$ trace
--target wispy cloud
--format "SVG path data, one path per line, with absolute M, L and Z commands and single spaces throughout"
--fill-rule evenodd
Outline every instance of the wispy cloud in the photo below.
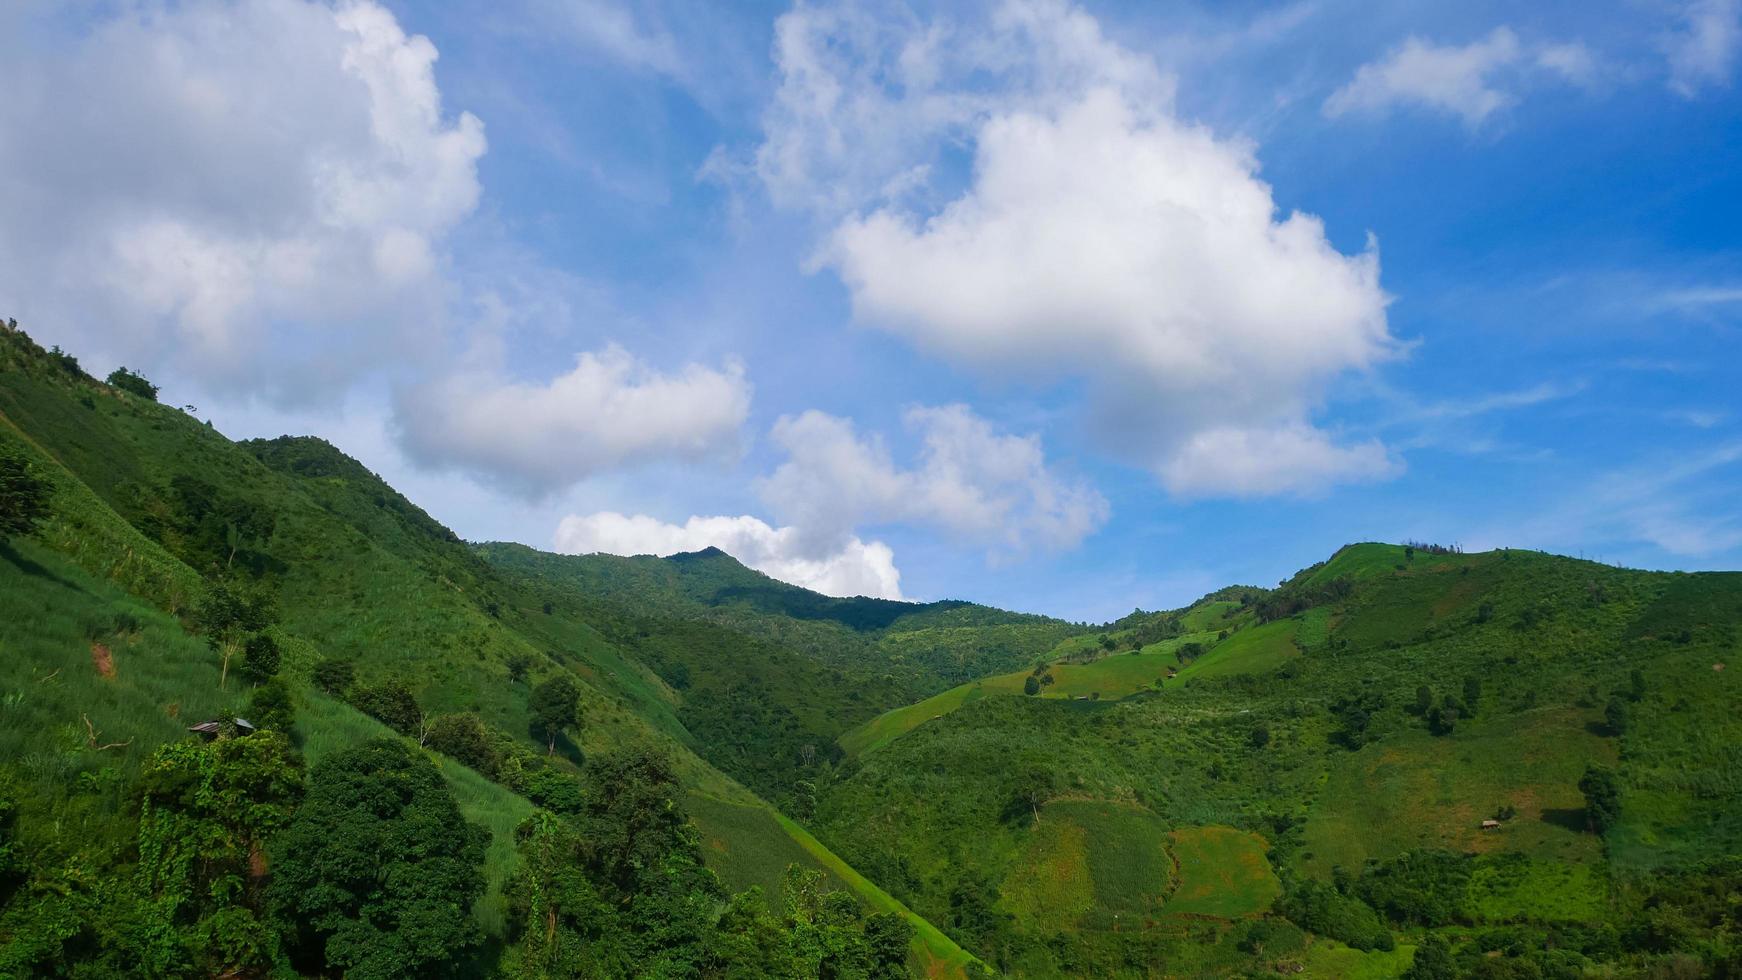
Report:
M 1695 453 L 1672 457 L 1660 456 L 1576 482 L 1578 491 L 1556 500 L 1537 514 L 1508 526 L 1498 526 L 1476 537 L 1482 545 L 1516 545 L 1556 548 L 1649 545 L 1678 557 L 1695 559 L 1721 555 L 1742 546 L 1742 517 L 1729 480 L 1715 481 L 1709 478 L 1742 462 L 1742 442 L 1729 442 Z

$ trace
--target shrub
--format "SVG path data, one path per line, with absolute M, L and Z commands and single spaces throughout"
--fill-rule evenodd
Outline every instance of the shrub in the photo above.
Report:
M 48 503 L 52 490 L 51 485 L 35 473 L 34 469 L 22 455 L 14 451 L 0 449 L 0 537 L 28 534 L 48 515 Z
M 141 375 L 122 366 L 118 368 L 107 377 L 106 381 L 110 386 L 136 396 L 155 402 L 160 389 Z
M 401 682 L 390 680 L 375 686 L 356 689 L 351 693 L 350 703 L 359 710 L 375 718 L 401 734 L 415 734 L 422 721 L 422 711 L 410 690 Z
M 312 682 L 320 690 L 331 695 L 343 697 L 355 682 L 355 665 L 353 660 L 339 658 L 326 658 L 317 663 L 312 674 Z
M 499 760 L 496 752 L 491 744 L 483 722 L 477 715 L 469 713 L 443 715 L 434 720 L 425 739 L 426 745 L 488 776 L 495 775 Z

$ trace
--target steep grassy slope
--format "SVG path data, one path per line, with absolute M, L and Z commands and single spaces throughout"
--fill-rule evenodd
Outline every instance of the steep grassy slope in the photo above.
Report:
M 496 735 L 543 755 L 530 730 L 529 691 L 536 680 L 567 674 L 580 680 L 584 726 L 569 759 L 550 760 L 556 770 L 570 773 L 585 755 L 651 743 L 672 757 L 689 791 L 734 809 L 731 820 L 704 806 L 693 815 L 702 835 L 723 845 L 707 854 L 726 881 L 763 880 L 769 852 L 829 871 L 873 910 L 901 907 L 803 832 L 692 750 L 702 742 L 678 719 L 682 698 L 631 648 L 589 621 L 589 608 L 559 605 L 525 580 L 501 572 L 354 461 L 319 440 L 285 439 L 236 445 L 178 410 L 121 393 L 82 376 L 16 333 L 0 332 L 0 447 L 25 453 L 55 486 L 51 517 L 34 537 L 0 547 L 0 778 L 21 803 L 16 830 L 48 864 L 69 869 L 124 864 L 133 839 L 126 793 L 141 760 L 164 741 L 186 738 L 185 719 L 203 720 L 246 703 L 238 677 L 221 690 L 215 653 L 173 618 L 205 590 L 204 575 L 227 574 L 255 582 L 275 597 L 279 619 L 274 628 L 295 693 L 305 754 L 312 760 L 387 731 L 380 723 L 307 687 L 310 669 L 323 659 L 351 659 L 364 686 L 391 679 L 411 688 L 426 718 L 457 711 L 475 712 Z M 442 770 L 465 815 L 489 829 L 488 890 L 478 907 L 478 920 L 499 932 L 505 911 L 501 889 L 514 865 L 513 829 L 533 807 L 525 798 L 448 759 Z M 756 642 L 709 624 L 644 617 L 635 623 L 645 644 L 703 645 L 727 660 Z M 970 958 L 921 921 L 918 961 L 949 972 Z M 770 850 L 769 826 L 790 842 Z M 789 654 L 782 664 L 819 667 Z M 75 814 L 89 832 L 69 834 Z
M 1736 925 L 1722 915 L 1673 938 L 1661 933 L 1617 945 L 1613 938 L 1693 896 L 1727 889 L 1742 839 L 1736 747 L 1742 737 L 1742 689 L 1729 665 L 1742 651 L 1742 576 L 1647 574 L 1518 550 L 1464 556 L 1361 544 L 1245 603 L 1182 615 L 1218 637 L 1157 690 L 1147 661 L 1167 655 L 1075 641 L 1051 671 L 1077 670 L 1104 691 L 1099 700 L 1021 694 L 1027 671 L 979 682 L 880 717 L 842 740 L 854 754 L 819 805 L 818 836 L 971 949 L 1020 975 L 1069 975 L 1082 969 L 1142 975 L 1157 957 L 1188 973 L 1279 967 L 1396 975 L 1409 961 L 1387 952 L 1333 951 L 1328 939 L 1377 942 L 1354 921 L 1386 922 L 1389 943 L 1415 944 L 1422 929 L 1449 929 L 1461 958 L 1500 949 L 1501 969 L 1538 970 L 1595 962 L 1649 965 L 1652 956 L 1731 957 Z M 1157 828 L 1178 867 L 1171 897 L 1140 927 L 1123 917 L 1117 930 L 1086 915 L 1099 903 L 1093 836 L 1063 817 L 1065 806 L 1133 807 Z M 1605 834 L 1591 833 L 1582 779 L 1593 765 L 1619 771 L 1620 818 Z M 1249 942 L 1281 879 L 1287 891 L 1276 906 L 1321 935 L 1301 941 Z M 1310 890 L 1315 880 L 1343 887 L 1334 901 Z M 1495 831 L 1480 825 L 1498 813 L 1506 818 Z M 1132 683 L 1116 682 L 1128 661 Z

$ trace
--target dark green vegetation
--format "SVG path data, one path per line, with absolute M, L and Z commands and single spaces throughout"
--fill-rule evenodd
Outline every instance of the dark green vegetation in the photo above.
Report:
M 551 556 L 515 545 L 468 545 L 334 446 L 306 437 L 235 443 L 148 393 L 130 371 L 99 383 L 69 356 L 0 330 L 0 976 L 602 976 L 875 977 L 998 970 L 1021 976 L 1699 976 L 1742 970 L 1742 679 L 1737 678 L 1742 576 L 1642 573 L 1523 551 L 1466 555 L 1426 546 L 1352 545 L 1273 590 L 1232 586 L 1179 611 L 1141 612 L 1095 629 L 965 604 L 825 598 L 769 580 L 714 550 L 667 559 Z

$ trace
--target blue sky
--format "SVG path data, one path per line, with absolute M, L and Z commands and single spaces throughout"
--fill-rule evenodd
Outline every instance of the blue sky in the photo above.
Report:
M 0 11 L 0 55 L 16 83 L 0 112 L 0 178 L 0 311 L 97 368 L 136 366 L 233 437 L 309 432 L 330 437 L 469 539 L 511 539 L 550 549 L 661 553 L 716 544 L 774 575 L 837 593 L 966 598 L 1089 621 L 1179 604 L 1227 582 L 1268 584 L 1354 540 L 1405 539 L 1540 548 L 1652 568 L 1742 568 L 1742 98 L 1742 0 L 1514 4 L 1202 3 L 727 4 L 678 2 L 337 3 L 289 0 L 55 4 L 42 0 Z

